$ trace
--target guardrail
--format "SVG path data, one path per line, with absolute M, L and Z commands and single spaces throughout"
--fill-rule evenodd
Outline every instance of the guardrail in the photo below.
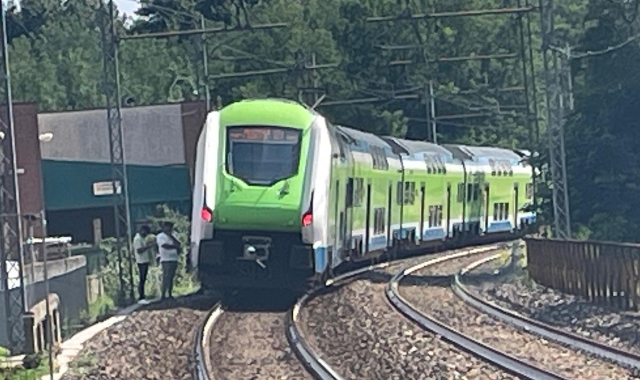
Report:
M 556 289 L 560 291 L 584 297 L 594 302 L 605 304 L 628 310 L 640 310 L 640 244 L 546 239 L 529 237 L 525 239 L 527 247 L 527 266 L 531 278 L 541 285 Z

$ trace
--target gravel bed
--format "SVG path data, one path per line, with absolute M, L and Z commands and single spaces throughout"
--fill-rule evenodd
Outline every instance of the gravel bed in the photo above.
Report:
M 252 313 L 224 312 L 215 324 L 210 343 L 211 350 L 210 355 L 213 367 L 210 371 L 214 380 L 235 380 L 270 379 L 309 380 L 313 379 L 300 363 L 288 344 L 285 333 L 285 313 L 275 312 Z
M 215 304 L 216 300 L 211 297 L 192 295 L 160 303 L 155 303 L 133 313 L 125 320 L 101 332 L 85 343 L 85 347 L 70 365 L 70 370 L 61 378 L 66 380 L 87 379 L 92 380 L 115 379 L 168 379 L 177 380 L 193 378 L 194 361 L 193 352 L 193 340 L 202 319 L 208 310 Z
M 400 293 L 418 309 L 433 316 L 462 333 L 497 349 L 568 378 L 575 379 L 600 379 L 605 380 L 640 379 L 637 375 L 620 366 L 530 334 L 487 315 L 466 304 L 455 295 L 449 285 L 453 274 L 465 266 L 491 254 L 486 254 L 430 267 L 409 276 L 401 284 Z
M 313 299 L 302 309 L 298 326 L 303 337 L 311 347 L 318 354 L 345 379 L 389 380 L 402 379 L 488 379 L 493 380 L 518 378 L 455 348 L 437 336 L 424 331 L 400 315 L 387 301 L 384 290 L 394 270 L 398 270 L 401 265 L 394 265 L 386 270 L 378 270 L 342 285 L 330 292 Z M 443 254 L 430 256 L 434 258 Z
M 476 272 L 493 273 L 497 266 L 495 263 L 488 263 L 471 272 L 469 277 L 462 278 L 464 282 L 469 284 L 471 289 L 499 305 L 529 317 L 604 343 L 608 345 L 640 354 L 640 314 L 636 312 L 627 312 L 608 306 L 598 305 L 584 298 L 568 294 L 537 284 L 529 278 L 528 273 L 517 266 L 510 271 L 499 276 L 477 276 Z M 480 282 L 477 277 L 482 277 Z

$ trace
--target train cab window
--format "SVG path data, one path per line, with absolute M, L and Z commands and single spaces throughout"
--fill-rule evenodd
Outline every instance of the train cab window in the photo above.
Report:
M 257 185 L 268 186 L 297 174 L 300 159 L 301 131 L 293 128 L 262 126 L 245 126 L 241 127 L 227 127 L 227 160 L 226 165 L 227 172 L 251 185 Z
M 378 208 L 374 209 L 374 234 L 383 234 L 385 231 L 385 208 Z

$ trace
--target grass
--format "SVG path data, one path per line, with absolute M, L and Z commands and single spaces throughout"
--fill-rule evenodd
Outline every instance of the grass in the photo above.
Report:
M 0 367 L 0 380 L 36 380 L 49 373 L 48 352 L 43 352 L 41 353 L 30 356 L 31 361 L 38 365 L 34 368 L 24 368 L 24 366 L 20 366 L 8 368 Z M 10 351 L 0 346 L 0 364 L 5 363 L 9 359 Z M 57 371 L 57 365 L 54 361 L 54 371 Z

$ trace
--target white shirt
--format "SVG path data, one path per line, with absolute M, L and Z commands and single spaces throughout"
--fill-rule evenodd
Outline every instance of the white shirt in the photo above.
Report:
M 160 258 L 160 262 L 175 262 L 179 260 L 179 254 L 177 249 L 169 249 L 163 248 L 163 245 L 166 244 L 174 245 L 175 243 L 173 239 L 168 235 L 164 232 L 157 235 L 156 240 L 158 247 L 159 254 Z
M 138 232 L 134 238 L 133 243 L 133 247 L 135 254 L 136 264 L 148 264 L 150 261 L 150 255 L 149 251 L 144 251 L 143 253 L 139 253 L 137 249 L 145 247 L 146 243 L 144 238 Z

